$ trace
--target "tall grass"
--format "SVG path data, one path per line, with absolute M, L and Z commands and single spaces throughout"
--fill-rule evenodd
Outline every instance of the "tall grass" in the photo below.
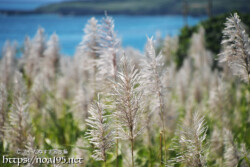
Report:
M 47 41 L 44 28 L 39 28 L 34 38 L 26 37 L 20 58 L 16 57 L 18 46 L 14 43 L 7 42 L 3 48 L 0 64 L 0 156 L 7 154 L 14 157 L 17 149 L 67 149 L 67 157 L 79 157 L 84 158 L 84 164 L 77 164 L 81 166 L 145 166 L 185 166 L 194 167 L 213 166 L 217 167 L 234 166 L 250 166 L 250 139 L 249 118 L 250 114 L 249 61 L 249 38 L 243 24 L 236 13 L 226 20 L 222 44 L 224 48 L 219 56 L 219 62 L 222 70 L 212 69 L 212 59 L 216 57 L 211 51 L 207 50 L 204 38 L 205 32 L 202 27 L 192 35 L 191 44 L 181 67 L 175 59 L 179 47 L 177 38 L 166 37 L 161 44 L 152 38 L 148 38 L 144 54 L 132 48 L 122 48 L 120 39 L 117 38 L 113 19 L 106 15 L 100 22 L 94 18 L 90 19 L 84 29 L 83 39 L 78 45 L 74 56 L 70 57 L 63 56 L 60 52 L 59 37 L 54 33 Z M 53 157 L 46 153 L 45 157 Z

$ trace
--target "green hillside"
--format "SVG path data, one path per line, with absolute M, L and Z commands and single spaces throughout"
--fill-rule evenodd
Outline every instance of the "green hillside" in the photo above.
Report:
M 179 14 L 183 13 L 183 0 L 99 0 L 97 1 L 75 1 L 58 3 L 52 4 L 38 8 L 35 12 L 44 13 L 50 13 L 71 14 L 103 14 L 106 9 L 110 14 L 154 14 Z M 237 10 L 244 13 L 248 13 L 250 10 L 250 4 L 249 0 L 239 0 L 235 1 L 231 0 L 213 0 L 213 13 L 218 14 Z M 202 0 L 204 1 L 196 0 L 188 0 L 188 8 L 189 14 L 194 15 L 201 15 L 207 13 L 208 5 L 208 0 Z

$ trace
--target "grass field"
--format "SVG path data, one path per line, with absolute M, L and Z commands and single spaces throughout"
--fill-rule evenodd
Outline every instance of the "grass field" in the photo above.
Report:
M 141 53 L 132 48 L 125 49 L 121 47 L 120 42 L 115 33 L 115 26 L 112 18 L 106 15 L 102 20 L 90 19 L 85 27 L 82 41 L 78 46 L 73 57 L 62 56 L 60 52 L 59 39 L 55 33 L 47 40 L 43 28 L 39 28 L 33 38 L 26 38 L 21 50 L 21 57 L 16 56 L 19 47 L 7 41 L 2 51 L 0 65 L 0 167 L 17 166 L 17 160 L 7 158 L 18 158 L 22 166 L 44 166 L 131 167 L 137 166 L 144 167 L 166 166 L 179 167 L 250 167 L 250 45 L 248 33 L 239 16 L 235 13 L 234 15 L 212 18 L 195 27 L 184 28 L 178 37 L 166 37 L 161 40 L 156 40 L 152 37 L 147 40 L 145 52 Z M 221 35 L 221 40 L 210 38 L 213 33 Z M 217 32 L 221 22 L 226 24 Z M 247 22 L 247 16 L 239 15 Z M 75 157 L 75 164 L 69 164 Z M 220 49 L 213 46 L 218 44 Z M 20 158 L 30 158 L 25 160 Z

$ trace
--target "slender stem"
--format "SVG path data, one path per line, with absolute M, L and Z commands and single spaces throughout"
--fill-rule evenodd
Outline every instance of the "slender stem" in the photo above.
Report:
M 149 119 L 151 118 L 148 117 L 148 119 L 147 123 L 148 121 L 147 126 L 147 132 L 148 140 L 149 144 L 148 142 L 149 155 L 150 167 L 152 167 L 152 157 L 151 159 L 152 156 L 152 152 L 151 154 L 152 151 L 151 146 L 152 148 L 151 140 L 150 131 L 149 124 L 150 120 Z
M 165 159 L 164 159 L 166 163 L 167 161 L 167 153 L 166 140 L 166 133 L 164 130 L 163 134 L 163 138 L 164 148 L 164 153 Z
M 120 140 L 116 139 L 116 167 L 120 166 L 119 165 L 118 157 L 118 153 L 119 141 Z
M 134 141 L 135 140 L 131 139 L 131 148 L 132 162 L 132 167 L 134 167 L 134 157 L 133 153 L 134 147 Z
M 166 137 L 165 132 L 166 134 L 165 127 L 165 122 L 164 124 L 165 120 L 164 115 L 162 111 L 161 114 L 160 113 L 162 120 L 162 125 L 163 123 L 162 127 L 161 136 L 162 134 L 161 138 L 162 136 L 164 151 L 164 162 L 167 158 L 167 154 L 166 143 Z
M 119 146 L 119 141 L 117 137 L 116 142 L 116 167 L 120 166 L 119 165 L 118 155 L 119 153 L 118 154 Z M 118 131 L 116 128 L 116 134 L 118 138 Z M 118 127 L 118 123 L 116 119 L 116 127 Z
M 164 107 L 165 109 L 164 104 L 164 100 L 162 95 L 161 86 L 160 77 L 158 73 L 157 74 L 156 66 L 154 72 L 155 77 L 157 90 L 157 94 L 160 106 L 159 105 L 160 109 L 159 114 L 161 118 L 162 128 L 163 140 L 165 157 L 164 159 L 168 158 L 167 157 L 166 155 L 167 153 L 166 146 L 165 131 L 165 122 Z
M 166 154 L 167 154 L 166 145 L 165 130 L 165 120 L 164 109 L 164 105 L 163 98 L 161 94 L 160 88 L 159 84 L 160 85 L 159 77 L 156 78 L 158 89 L 158 95 L 160 106 L 160 114 L 162 125 L 162 132 L 161 132 L 163 135 L 164 153 L 165 155 L 164 161 L 167 157 Z
M 250 75 L 248 73 L 248 82 L 250 86 Z
M 162 156 L 163 156 L 162 153 L 162 132 L 160 132 L 160 161 L 161 167 L 163 165 Z
M 104 167 L 106 167 L 106 159 L 102 162 L 104 162 Z

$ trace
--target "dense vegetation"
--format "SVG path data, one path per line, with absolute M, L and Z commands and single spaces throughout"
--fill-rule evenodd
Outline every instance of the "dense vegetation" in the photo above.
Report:
M 207 49 L 214 53 L 215 57 L 214 58 L 213 68 L 218 67 L 217 65 L 217 61 L 215 61 L 217 57 L 222 48 L 221 47 L 222 36 L 223 36 L 222 32 L 225 26 L 224 23 L 224 19 L 225 21 L 228 16 L 229 18 L 231 14 L 224 14 L 212 17 L 207 20 L 203 21 L 199 24 L 194 26 L 186 26 L 182 28 L 179 37 L 179 47 L 177 51 L 175 59 L 178 66 L 181 66 L 185 57 L 186 57 L 188 53 L 188 49 L 191 43 L 190 39 L 191 41 L 192 34 L 197 32 L 200 26 L 204 27 L 205 33 L 205 43 L 206 49 Z M 250 15 L 248 14 L 241 14 L 243 13 L 239 14 L 245 26 L 247 32 L 249 32 L 250 22 Z
M 166 37 L 161 44 L 152 38 L 148 38 L 145 53 L 142 54 L 133 49 L 123 49 L 114 31 L 114 23 L 112 17 L 106 16 L 99 23 L 95 18 L 91 18 L 84 29 L 84 36 L 73 57 L 65 57 L 60 54 L 59 39 L 55 33 L 47 40 L 44 33 L 44 29 L 39 28 L 33 39 L 26 37 L 21 57 L 16 57 L 17 51 L 17 45 L 7 42 L 2 51 L 0 65 L 0 155 L 1 159 L 0 166 L 13 166 L 13 164 L 3 164 L 3 154 L 12 157 L 34 157 L 35 153 L 23 154 L 16 150 L 48 150 L 55 149 L 66 150 L 67 154 L 63 154 L 64 157 L 79 157 L 84 159 L 83 163 L 76 166 L 98 167 L 103 166 L 121 166 L 128 167 L 140 166 L 211 167 L 250 167 L 250 161 L 250 58 L 250 46 L 249 37 L 238 15 L 234 14 L 222 23 L 227 22 L 222 31 L 223 36 L 222 40 L 223 46 L 217 60 L 221 70 L 212 69 L 214 53 L 207 49 L 206 29 L 201 26 L 197 27 L 195 31 L 189 30 L 187 36 L 191 36 L 184 51 L 185 55 L 182 60 L 182 66 L 178 64 L 176 55 L 182 46 L 182 40 L 187 38 Z M 49 158 L 63 156 L 60 154 L 53 154 L 44 153 L 36 156 Z M 161 45 L 161 54 L 156 54 L 155 48 L 160 48 L 156 45 Z M 55 166 L 46 164 L 39 166 Z

